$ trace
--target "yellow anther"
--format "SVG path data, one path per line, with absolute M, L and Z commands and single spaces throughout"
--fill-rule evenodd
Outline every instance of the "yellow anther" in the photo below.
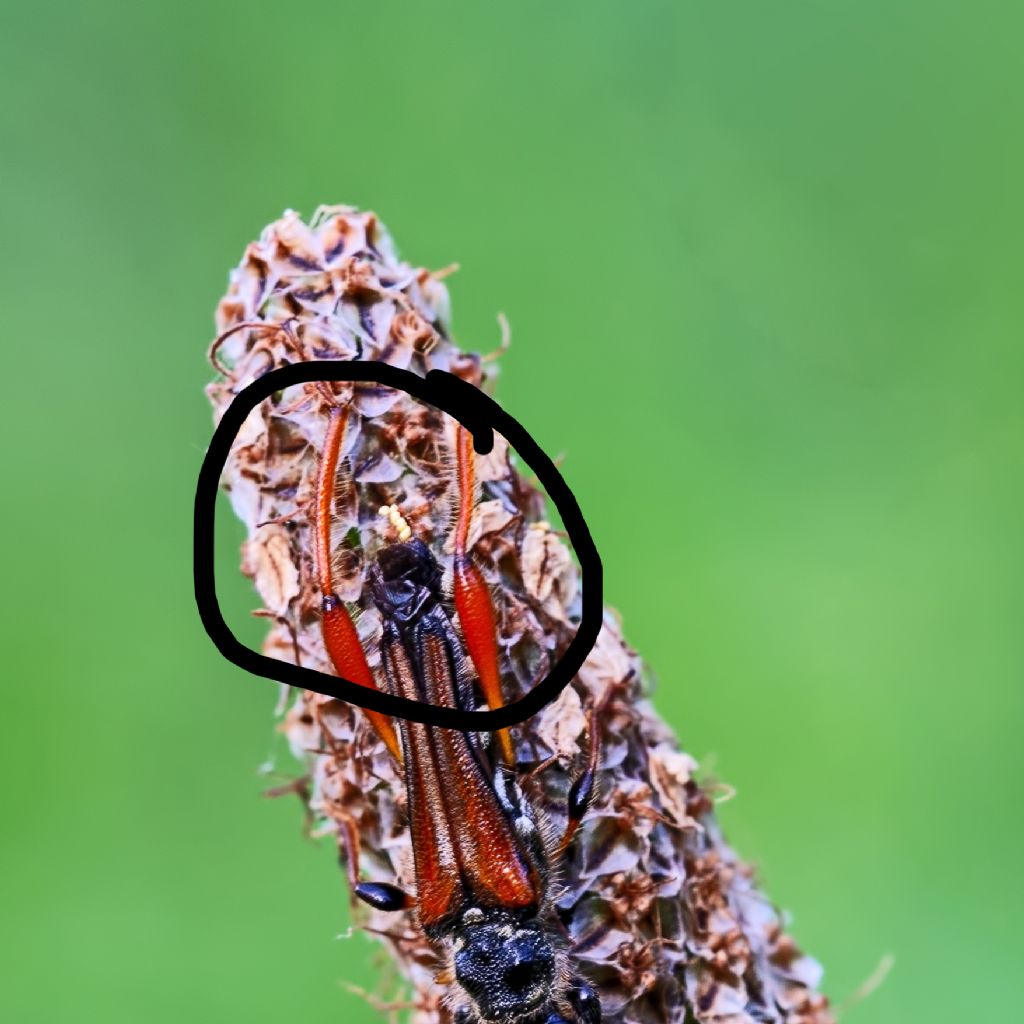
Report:
M 400 511 L 398 505 L 384 505 L 379 508 L 378 512 L 379 516 L 388 520 L 390 526 L 398 536 L 399 540 L 403 542 L 412 538 L 412 531 L 407 521 Z

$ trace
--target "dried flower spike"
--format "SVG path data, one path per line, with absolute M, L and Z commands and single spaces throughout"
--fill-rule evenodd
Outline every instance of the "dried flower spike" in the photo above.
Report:
M 587 758 L 590 722 L 600 744 L 594 800 L 564 851 L 552 897 L 569 964 L 597 991 L 605 1021 L 827 1024 L 833 1017 L 819 992 L 820 968 L 785 935 L 779 915 L 721 836 L 708 794 L 694 778 L 696 766 L 645 697 L 641 659 L 625 644 L 616 617 L 607 612 L 598 641 L 570 688 L 538 715 L 501 738 L 519 765 L 534 765 L 519 781 L 551 830 L 565 829 L 571 788 Z M 331 673 L 323 638 L 315 524 L 318 469 L 323 465 L 330 407 L 348 408 L 325 553 L 333 593 L 352 610 L 371 673 L 378 672 L 381 618 L 365 586 L 369 555 L 388 533 L 393 543 L 420 539 L 446 565 L 453 549 L 453 470 L 447 417 L 401 394 L 373 385 L 341 389 L 324 383 L 269 398 L 249 415 L 225 469 L 224 485 L 247 532 L 241 567 L 253 580 L 272 624 L 264 653 Z M 290 210 L 249 246 L 217 311 L 218 337 L 209 354 L 219 376 L 207 389 L 218 415 L 240 389 L 270 369 L 304 359 L 375 359 L 422 373 L 440 367 L 480 387 L 492 382 L 495 364 L 455 348 L 448 326 L 448 295 L 440 276 L 402 262 L 376 216 L 347 207 L 324 207 L 308 225 Z M 479 501 L 460 538 L 492 595 L 506 688 L 523 692 L 572 637 L 578 617 L 577 570 L 560 536 L 544 520 L 544 499 L 511 467 L 506 446 L 475 463 Z M 298 788 L 319 828 L 334 835 L 351 872 L 357 852 L 366 882 L 416 891 L 405 792 L 396 758 L 361 711 L 310 691 L 287 693 L 283 727 L 294 753 L 308 765 L 311 785 Z M 396 915 L 360 906 L 359 918 L 387 947 L 412 994 L 407 1003 L 417 1024 L 451 1020 L 457 985 L 411 911 Z M 367 995 L 376 1006 L 388 1003 L 380 991 Z

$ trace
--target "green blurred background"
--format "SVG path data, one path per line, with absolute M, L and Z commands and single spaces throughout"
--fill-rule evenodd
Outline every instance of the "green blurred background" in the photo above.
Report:
M 376 209 L 413 263 L 463 265 L 451 282 L 457 336 L 466 347 L 494 348 L 500 309 L 515 333 L 498 395 L 564 465 L 604 557 L 607 596 L 658 675 L 657 701 L 689 747 L 740 793 L 722 812 L 730 835 L 793 917 L 797 938 L 826 964 L 826 990 L 842 1002 L 890 951 L 897 963 L 886 984 L 849 1019 L 880 1022 L 989 1020 L 1014 1015 L 1021 1005 L 1020 736 L 1024 698 L 1020 240 L 1024 232 L 1020 5 L 994 2 L 523 2 L 507 4 L 35 3 L 4 2 L 0 27 L 0 220 L 5 362 L 2 807 L 0 1016 L 15 1022 L 378 1020 L 341 982 L 371 983 L 369 945 L 335 938 L 346 928 L 346 893 L 329 844 L 302 840 L 298 804 L 261 800 L 276 689 L 222 661 L 201 630 L 191 598 L 190 556 L 193 483 L 211 426 L 204 394 L 213 309 L 245 244 L 285 208 L 344 201 Z M 223 560 L 222 597 L 237 614 L 255 605 L 231 549 Z

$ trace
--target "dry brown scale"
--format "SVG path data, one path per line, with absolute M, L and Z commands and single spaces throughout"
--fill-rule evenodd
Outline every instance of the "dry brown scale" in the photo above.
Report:
M 598 795 L 560 869 L 558 904 L 580 969 L 599 990 L 605 1021 L 825 1024 L 833 1018 L 818 988 L 821 970 L 784 932 L 779 915 L 719 833 L 708 793 L 694 780 L 695 765 L 646 698 L 642 664 L 609 611 L 598 642 L 571 687 L 532 720 L 512 730 L 522 763 L 553 762 L 525 782 L 534 801 L 558 826 L 573 773 L 585 756 L 586 706 L 604 700 L 600 721 L 602 753 Z M 374 215 L 346 207 L 320 208 L 309 225 L 289 211 L 248 247 L 217 310 L 217 334 L 247 324 L 217 343 L 210 355 L 222 373 L 207 391 L 219 415 L 238 390 L 269 369 L 304 359 L 377 359 L 421 373 L 441 367 L 485 388 L 493 382 L 494 366 L 456 348 L 448 330 L 448 292 L 437 276 L 399 261 L 390 237 Z M 272 626 L 263 650 L 272 656 L 330 673 L 320 634 L 309 505 L 325 428 L 323 400 L 299 387 L 261 403 L 245 423 L 223 477 L 235 511 L 247 528 L 241 568 L 254 582 Z M 369 385 L 355 389 L 345 448 L 351 484 L 337 496 L 337 591 L 343 599 L 363 608 L 357 625 L 373 665 L 380 620 L 363 588 L 363 550 L 375 538 L 379 506 L 398 503 L 442 561 L 449 539 L 452 475 L 441 415 L 403 395 Z M 565 647 L 578 621 L 577 571 L 561 538 L 544 521 L 544 500 L 511 466 L 501 445 L 480 464 L 481 504 L 474 521 L 475 555 L 493 586 L 504 649 L 523 688 Z M 309 768 L 308 805 L 317 824 L 339 835 L 358 834 L 365 877 L 415 890 L 401 781 L 362 713 L 344 703 L 306 691 L 284 694 L 283 727 L 293 751 Z M 357 918 L 389 947 L 410 990 L 415 1024 L 429 1024 L 449 1017 L 433 953 L 410 913 L 386 914 L 360 907 Z

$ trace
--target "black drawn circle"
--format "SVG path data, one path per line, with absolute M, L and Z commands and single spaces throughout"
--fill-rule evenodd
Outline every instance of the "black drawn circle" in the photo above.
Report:
M 576 499 L 555 466 L 520 423 L 476 387 L 447 372 L 432 369 L 425 377 L 377 361 L 329 361 L 298 362 L 269 372 L 241 390 L 224 413 L 212 437 L 198 476 L 194 509 L 194 552 L 193 567 L 195 600 L 204 629 L 224 658 L 252 674 L 328 695 L 380 713 L 434 726 L 469 731 L 490 731 L 523 722 L 559 695 L 579 670 L 596 641 L 603 618 L 603 578 L 600 558 Z M 539 480 L 558 511 L 582 569 L 580 624 L 566 651 L 547 675 L 520 699 L 499 709 L 471 712 L 419 702 L 361 686 L 349 680 L 265 656 L 245 646 L 232 633 L 224 620 L 216 595 L 214 561 L 215 536 L 214 513 L 221 474 L 237 434 L 250 411 L 268 396 L 291 386 L 316 381 L 377 383 L 406 393 L 451 415 L 473 434 L 475 451 L 486 455 L 493 447 L 494 431 L 502 435 Z

